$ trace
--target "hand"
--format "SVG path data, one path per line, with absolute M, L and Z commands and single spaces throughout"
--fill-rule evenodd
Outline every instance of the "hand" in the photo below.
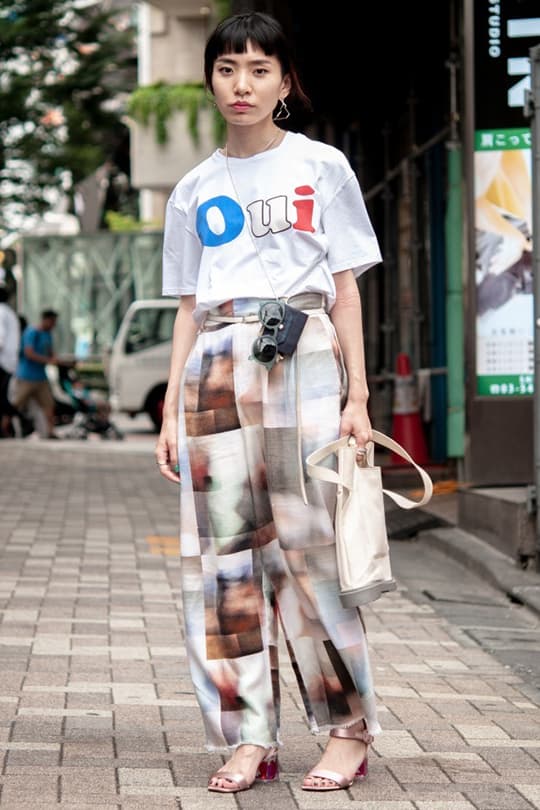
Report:
M 356 402 L 349 400 L 346 404 L 341 416 L 340 431 L 340 436 L 354 436 L 359 449 L 365 449 L 367 443 L 372 440 L 372 430 L 367 408 L 367 402 Z
M 55 353 L 49 361 L 51 363 L 55 365 L 60 368 L 67 369 L 76 369 L 76 361 L 59 357 Z
M 159 438 L 156 445 L 155 452 L 155 459 L 160 472 L 163 477 L 172 482 L 179 484 L 181 483 L 178 467 L 177 432 L 177 425 L 175 420 L 167 420 L 163 422 Z

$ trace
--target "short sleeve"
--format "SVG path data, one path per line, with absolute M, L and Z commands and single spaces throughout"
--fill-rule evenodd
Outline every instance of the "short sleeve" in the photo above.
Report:
M 322 213 L 322 223 L 328 242 L 328 260 L 331 273 L 337 273 L 351 268 L 356 277 L 374 265 L 382 261 L 379 243 L 367 211 L 363 195 L 356 176 L 352 174 L 340 187 Z
M 30 326 L 24 330 L 21 341 L 21 347 L 23 350 L 27 348 L 31 348 L 37 353 L 39 353 L 39 348 L 36 344 L 37 331 L 34 327 Z
M 202 249 L 199 238 L 189 229 L 185 211 L 181 208 L 170 198 L 167 206 L 165 219 L 162 262 L 162 295 L 169 296 L 192 295 L 196 293 L 199 268 Z

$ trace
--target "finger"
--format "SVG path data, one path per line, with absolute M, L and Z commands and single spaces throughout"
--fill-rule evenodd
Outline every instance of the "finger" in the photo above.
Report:
M 168 451 L 167 447 L 165 443 L 160 441 L 156 446 L 154 452 L 154 456 L 156 464 L 167 463 L 168 461 Z
M 166 465 L 162 465 L 159 467 L 159 471 L 162 477 L 174 483 L 179 484 L 181 483 L 181 479 L 177 467 L 172 467 L 168 464 Z
M 168 439 L 163 440 L 160 440 L 156 446 L 154 454 L 155 455 L 156 463 L 161 464 L 165 462 L 169 463 L 173 469 L 178 463 L 176 441 L 172 441 Z
M 355 432 L 355 438 L 357 443 L 359 447 L 365 447 L 366 444 L 372 441 L 372 433 L 370 428 L 364 428 Z

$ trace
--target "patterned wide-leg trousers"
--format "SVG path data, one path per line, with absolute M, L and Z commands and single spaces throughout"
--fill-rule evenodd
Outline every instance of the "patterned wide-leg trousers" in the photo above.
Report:
M 315 448 L 337 437 L 346 381 L 342 360 L 332 323 L 325 312 L 310 315 L 295 355 L 276 364 L 270 371 L 249 358 L 259 323 L 217 324 L 200 333 L 186 367 L 179 420 L 180 478 L 181 581 L 187 652 L 193 684 L 205 726 L 208 750 L 233 748 L 246 742 L 266 747 L 279 744 L 278 625 L 282 628 L 312 733 L 329 726 L 346 725 L 364 716 L 370 734 L 380 733 L 364 626 L 359 609 L 346 609 L 340 604 L 333 526 L 335 487 L 306 477 L 304 459 Z M 253 300 L 241 299 L 234 302 L 236 316 L 257 310 Z

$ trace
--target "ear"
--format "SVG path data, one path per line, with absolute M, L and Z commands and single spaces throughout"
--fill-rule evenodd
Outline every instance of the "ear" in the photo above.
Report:
M 279 100 L 285 101 L 291 90 L 292 85 L 290 75 L 286 74 L 282 79 L 281 90 L 279 94 Z

